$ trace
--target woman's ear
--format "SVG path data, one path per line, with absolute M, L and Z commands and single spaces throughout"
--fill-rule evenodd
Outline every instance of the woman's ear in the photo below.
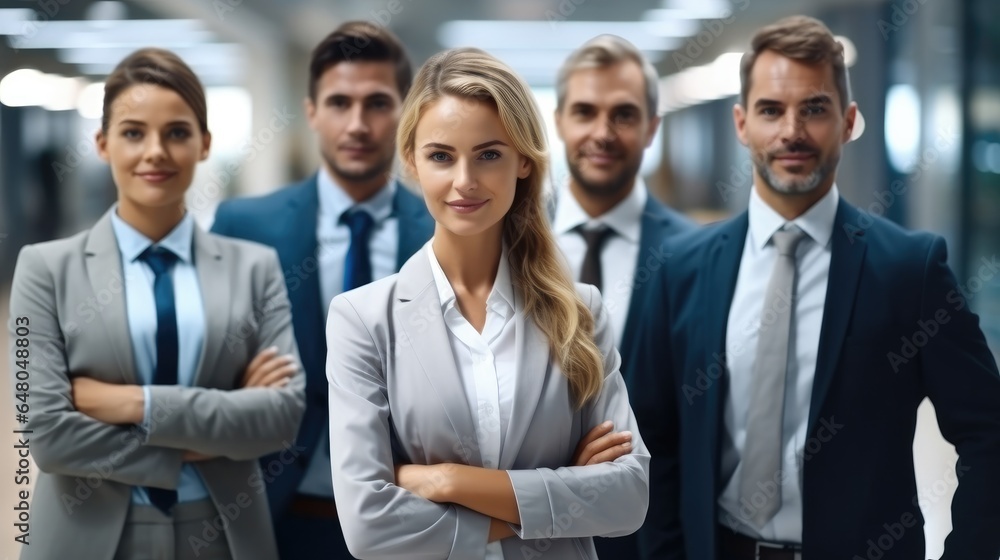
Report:
M 95 135 L 95 143 L 98 155 L 104 162 L 109 162 L 109 155 L 107 149 L 107 137 L 103 130 L 99 129 Z
M 518 174 L 517 175 L 519 179 L 523 179 L 527 178 L 530 174 L 532 170 L 533 166 L 531 161 L 526 157 L 522 155 L 520 158 L 519 163 Z

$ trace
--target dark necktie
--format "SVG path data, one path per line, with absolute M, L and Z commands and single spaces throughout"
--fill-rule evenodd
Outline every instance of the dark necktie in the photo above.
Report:
M 175 254 L 163 248 L 155 248 L 151 246 L 140 255 L 140 259 L 147 263 L 155 274 L 154 289 L 157 321 L 156 338 L 156 365 L 152 385 L 176 385 L 178 381 L 178 361 L 179 345 L 173 284 L 170 272 L 177 259 Z M 151 503 L 168 516 L 172 508 L 177 502 L 177 490 L 145 487 Z
M 369 252 L 369 242 L 374 220 L 368 212 L 357 209 L 347 211 L 341 215 L 340 221 L 349 227 L 351 235 L 350 243 L 345 263 L 345 269 L 343 289 L 345 292 L 372 282 L 372 270 Z
M 605 226 L 595 229 L 584 229 L 582 225 L 575 229 L 584 239 L 586 246 L 586 250 L 581 269 L 580 282 L 593 285 L 602 291 L 602 277 L 601 254 L 602 247 L 604 243 L 613 233 L 611 229 Z

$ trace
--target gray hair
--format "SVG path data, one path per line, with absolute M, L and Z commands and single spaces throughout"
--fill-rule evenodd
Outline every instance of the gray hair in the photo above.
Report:
M 636 62 L 640 67 L 644 78 L 647 107 L 650 119 L 658 114 L 658 101 L 659 93 L 658 74 L 655 68 L 631 42 L 619 36 L 611 34 L 602 34 L 588 41 L 570 54 L 558 72 L 556 88 L 557 98 L 557 108 L 561 109 L 565 100 L 568 79 L 573 72 L 584 69 L 601 68 L 629 60 Z

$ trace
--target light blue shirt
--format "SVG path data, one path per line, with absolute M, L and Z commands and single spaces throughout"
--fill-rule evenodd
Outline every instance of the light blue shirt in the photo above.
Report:
M 755 185 L 751 192 L 748 213 L 748 229 L 727 324 L 726 348 L 729 388 L 724 407 L 724 437 L 720 465 L 724 488 L 718 500 L 720 523 L 746 535 L 769 541 L 801 543 L 803 502 L 801 484 L 804 461 L 810 453 L 806 450 L 808 422 L 832 252 L 832 238 L 839 197 L 836 185 L 802 215 L 789 222 L 763 200 L 758 193 L 760 186 Z M 742 521 L 740 495 L 742 456 L 746 441 L 753 368 L 761 330 L 775 313 L 791 307 L 792 311 L 784 400 L 774 406 L 783 406 L 781 486 L 781 508 L 760 530 Z M 798 226 L 807 236 L 796 247 L 796 270 L 794 298 L 790 301 L 776 303 L 773 309 L 763 309 L 769 282 L 778 253 L 771 240 L 773 234 L 789 223 Z
M 339 221 L 345 211 L 356 208 L 368 212 L 374 221 L 369 243 L 369 250 L 373 281 L 395 273 L 398 253 L 398 220 L 393 211 L 393 202 L 397 186 L 393 180 L 367 200 L 358 204 L 334 181 L 325 168 L 321 168 L 317 178 L 319 204 L 317 220 L 317 254 L 320 289 L 324 312 L 334 297 L 343 291 L 346 256 L 350 245 L 350 228 Z M 333 497 L 333 492 L 329 453 L 329 426 L 324 426 L 323 432 L 299 488 L 300 493 L 323 497 Z
M 155 372 L 157 315 L 153 286 L 155 275 L 151 268 L 139 257 L 153 242 L 119 217 L 116 208 L 112 215 L 112 225 L 122 259 L 127 317 L 137 377 L 145 386 L 151 383 Z M 190 213 L 186 213 L 181 222 L 157 245 L 173 252 L 179 258 L 171 271 L 176 307 L 179 351 L 178 362 L 178 385 L 192 386 L 197 372 L 205 334 L 205 312 L 193 256 L 193 239 L 195 223 Z M 177 490 L 179 502 L 202 500 L 210 496 L 194 465 L 187 463 L 182 466 Z M 146 490 L 141 487 L 133 487 L 132 503 L 151 505 Z M 151 404 L 149 387 L 144 387 L 145 399 L 144 426 L 148 422 Z

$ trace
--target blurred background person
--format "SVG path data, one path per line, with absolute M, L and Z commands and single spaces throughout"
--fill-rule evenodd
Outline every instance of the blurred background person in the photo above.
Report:
M 634 331 L 649 283 L 645 281 L 653 270 L 667 264 L 661 247 L 668 236 L 693 229 L 694 223 L 652 197 L 639 173 L 644 151 L 659 131 L 658 102 L 658 77 L 655 69 L 631 43 L 618 36 L 602 35 L 590 40 L 571 54 L 560 69 L 557 81 L 556 128 L 565 148 L 565 156 L 570 173 L 568 184 L 558 186 L 553 225 L 558 244 L 579 281 L 597 286 L 607 306 L 617 346 Z M 611 558 L 638 558 L 636 535 L 610 539 L 594 539 L 599 556 Z M 642 389 L 625 380 L 630 392 Z
M 67 239 L 23 247 L 14 276 L 9 327 L 12 367 L 29 371 L 27 440 L 41 471 L 30 506 L 35 522 L 21 559 L 78 558 L 207 558 L 230 559 L 272 558 L 277 554 L 265 495 L 252 481 L 260 477 L 257 458 L 278 449 L 295 434 L 302 414 L 305 381 L 298 364 L 288 301 L 275 254 L 268 248 L 204 233 L 185 209 L 184 198 L 198 162 L 207 158 L 211 144 L 203 87 L 187 65 L 167 50 L 143 49 L 125 58 L 107 80 L 102 125 L 96 141 L 101 158 L 110 164 L 119 201 L 91 229 Z M 238 325 L 243 338 L 234 342 L 226 336 Z M 207 537 L 203 524 L 225 527 Z M 99 485 L 90 482 L 99 470 Z
M 339 525 L 329 464 L 330 446 L 344 443 L 330 441 L 327 385 L 324 370 L 327 348 L 322 333 L 329 302 L 337 295 L 394 273 L 431 236 L 433 225 L 423 201 L 397 182 L 392 173 L 395 150 L 395 136 L 402 104 L 412 81 L 411 65 L 399 40 L 389 30 L 364 22 L 348 22 L 337 28 L 315 48 L 310 64 L 310 89 L 305 104 L 310 126 L 317 134 L 324 163 L 316 174 L 267 196 L 229 200 L 219 206 L 212 230 L 217 233 L 257 241 L 277 248 L 283 266 L 292 307 L 296 335 L 307 377 L 307 408 L 296 442 L 298 457 L 287 465 L 278 454 L 262 459 L 264 471 L 278 470 L 271 463 L 282 465 L 279 473 L 266 479 L 282 558 L 307 558 L 321 550 L 327 558 L 350 558 Z

